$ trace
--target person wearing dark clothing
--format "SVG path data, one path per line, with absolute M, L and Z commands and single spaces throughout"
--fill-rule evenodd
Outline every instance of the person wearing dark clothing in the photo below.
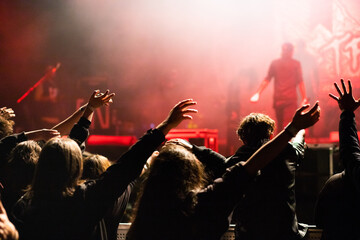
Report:
M 31 182 L 33 177 L 35 168 L 41 148 L 35 141 L 22 141 L 26 138 L 25 133 L 13 135 L 6 140 L 4 146 L 12 147 L 15 146 L 11 152 L 9 161 L 1 171 L 1 182 L 4 188 L 1 195 L 5 209 L 9 212 L 11 212 L 13 206 L 24 193 L 27 187 Z M 87 119 L 83 117 L 74 126 L 71 131 L 69 137 L 74 140 L 79 144 L 83 144 L 88 136 L 88 131 L 91 122 Z M 51 131 L 58 132 L 55 130 L 48 130 Z
M 117 240 L 117 232 L 118 226 L 123 216 L 130 198 L 131 193 L 137 180 L 129 184 L 124 192 L 114 203 L 106 212 L 105 216 L 100 221 L 95 229 L 91 239 L 96 240 Z M 96 154 L 92 154 L 84 158 L 83 168 L 82 179 L 87 180 L 94 180 L 99 178 L 103 172 L 105 172 L 107 168 L 111 166 L 111 162 L 104 156 Z
M 270 65 L 267 76 L 265 77 L 256 93 L 250 99 L 251 102 L 257 102 L 262 92 L 269 84 L 272 78 L 274 78 L 274 84 L 273 105 L 276 115 L 276 121 L 279 129 L 283 129 L 288 124 L 292 118 L 292 113 L 298 108 L 297 97 L 297 85 L 299 88 L 302 99 L 301 105 L 304 105 L 307 101 L 305 86 L 303 80 L 301 66 L 300 62 L 292 58 L 293 56 L 293 52 L 294 46 L 290 43 L 284 43 L 282 46 L 282 53 L 281 58 L 274 60 Z
M 190 99 L 176 105 L 165 120 L 154 129 L 150 130 L 124 154 L 120 157 L 117 163 L 108 168 L 98 179 L 79 184 L 82 168 L 82 159 L 81 152 L 78 146 L 73 140 L 65 139 L 53 139 L 46 143 L 40 154 L 33 182 L 28 191 L 16 204 L 13 211 L 14 223 L 17 228 L 22 239 L 90 239 L 95 226 L 105 214 L 107 210 L 120 196 L 127 188 L 130 182 L 134 181 L 140 174 L 147 159 L 165 139 L 165 135 L 185 119 L 192 119 L 188 114 L 197 111 L 186 108 L 194 104 Z M 88 111 L 109 102 L 113 95 L 99 94 L 95 92 L 92 97 L 99 100 L 89 103 L 84 114 Z
M 360 208 L 359 204 L 360 198 L 360 148 L 356 125 L 354 112 L 360 105 L 360 99 L 355 100 L 352 94 L 351 81 L 348 82 L 349 87 L 348 92 L 343 80 L 341 79 L 342 91 L 335 82 L 336 89 L 339 94 L 339 98 L 332 94 L 329 95 L 338 102 L 339 107 L 342 112 L 340 116 L 339 129 L 340 153 L 340 157 L 345 169 L 343 172 L 331 176 L 324 186 L 319 195 L 315 210 L 315 222 L 318 227 L 323 229 L 322 240 L 336 240 L 340 239 L 347 240 L 354 240 L 360 239 Z
M 297 111 L 290 125 L 277 136 L 262 147 L 244 163 L 239 163 L 226 170 L 225 174 L 208 184 L 203 164 L 197 159 L 195 155 L 184 146 L 170 142 L 161 149 L 159 155 L 153 162 L 137 203 L 137 213 L 127 235 L 128 240 L 156 239 L 161 240 L 203 240 L 220 239 L 229 226 L 228 217 L 235 206 L 249 187 L 255 174 L 269 163 L 286 147 L 289 140 L 301 129 L 306 128 L 316 123 L 319 118 L 320 109 L 317 104 L 307 113 L 300 113 L 310 106 L 304 106 Z M 204 156 L 205 159 L 213 156 Z
M 1 182 L 4 188 L 2 190 L 1 195 L 1 199 L 3 203 L 4 208 L 10 213 L 13 206 L 17 201 L 24 193 L 27 186 L 31 183 L 34 173 L 35 168 L 39 155 L 41 148 L 35 141 L 25 141 L 20 143 L 12 150 L 9 161 L 1 172 Z
M 299 231 L 295 209 L 296 205 L 295 194 L 295 172 L 297 164 L 304 157 L 304 133 L 302 130 L 284 149 L 276 158 L 260 171 L 255 180 L 244 195 L 244 197 L 235 208 L 232 216 L 232 220 L 235 224 L 235 238 L 241 240 L 257 240 L 276 239 L 283 240 L 301 239 L 305 233 Z M 264 144 L 268 141 L 273 133 L 275 123 L 271 118 L 266 115 L 258 113 L 252 113 L 243 119 L 238 130 L 238 134 L 244 145 L 239 148 L 236 153 L 227 160 L 226 166 L 230 167 L 240 162 L 244 162 Z

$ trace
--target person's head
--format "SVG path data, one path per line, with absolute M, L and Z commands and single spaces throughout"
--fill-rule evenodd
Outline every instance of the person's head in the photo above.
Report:
M 196 202 L 193 192 L 197 191 L 204 187 L 207 177 L 202 164 L 195 156 L 195 155 L 185 148 L 173 143 L 166 143 L 157 156 L 153 161 L 147 173 L 146 179 L 142 189 L 141 190 L 137 205 L 137 212 L 141 214 L 141 209 L 147 209 L 144 211 L 151 211 L 157 214 L 164 214 L 165 209 L 177 209 L 175 211 L 190 212 Z
M 83 163 L 83 171 L 82 176 L 81 178 L 85 180 L 90 180 L 99 178 L 102 173 L 106 171 L 107 168 L 111 166 L 111 162 L 104 156 L 96 154 L 92 154 L 92 155 L 85 157 Z
M 30 197 L 38 198 L 60 198 L 73 195 L 74 189 L 77 185 L 82 173 L 82 153 L 77 143 L 70 139 L 52 138 L 44 146 L 40 154 L 37 166 L 36 166 L 34 178 L 29 190 Z
M 294 48 L 293 44 L 289 43 L 284 43 L 282 46 L 282 57 L 285 58 L 292 58 L 294 50 Z
M 7 119 L 2 116 L 0 116 L 0 139 L 10 135 L 14 132 L 13 131 L 14 121 L 10 120 Z
M 39 156 L 41 148 L 36 142 L 31 140 L 32 141 L 25 141 L 18 144 L 12 151 L 10 155 L 8 167 L 9 175 L 13 184 L 18 183 L 19 187 L 25 187 L 31 183 L 35 171 L 35 167 L 38 161 Z
M 245 145 L 256 147 L 263 144 L 265 140 L 269 140 L 274 132 L 275 128 L 275 121 L 267 115 L 260 113 L 252 113 L 247 116 L 243 118 L 237 130 L 238 135 Z

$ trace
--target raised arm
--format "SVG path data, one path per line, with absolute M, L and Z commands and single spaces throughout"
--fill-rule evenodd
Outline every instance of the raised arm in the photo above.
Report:
M 115 198 L 119 197 L 126 188 L 130 182 L 134 181 L 141 174 L 143 167 L 147 160 L 165 139 L 165 135 L 173 128 L 179 125 L 183 120 L 192 119 L 191 113 L 196 113 L 197 110 L 187 108 L 196 104 L 192 99 L 188 99 L 182 101 L 175 105 L 173 109 L 170 112 L 167 118 L 154 129 L 150 130 L 143 136 L 125 153 L 120 157 L 117 163 L 108 168 L 106 172 L 101 177 L 97 182 L 96 190 L 95 191 L 105 198 L 111 196 Z
M 82 116 L 90 121 L 91 121 L 93 116 L 93 112 L 98 108 L 104 106 L 104 105 L 107 106 L 111 103 L 112 103 L 112 99 L 115 95 L 115 93 L 110 93 L 108 89 L 105 93 L 101 93 L 99 90 L 95 90 L 91 96 L 86 107 L 84 112 Z
M 268 78 L 265 78 L 261 83 L 257 91 L 250 99 L 251 102 L 258 102 L 260 95 L 263 91 L 268 85 L 270 81 Z
M 0 140 L 0 167 L 7 163 L 10 153 L 15 146 L 19 143 L 24 141 L 31 140 L 37 141 L 42 140 L 46 141 L 54 137 L 58 137 L 61 135 L 56 130 L 46 129 L 39 129 L 41 130 L 37 130 L 15 134 L 10 135 L 1 139 Z
M 101 93 L 99 90 L 95 90 L 91 95 L 88 102 L 85 106 L 85 108 L 82 112 L 82 116 L 81 117 L 78 121 L 72 128 L 70 132 L 69 137 L 76 141 L 79 144 L 83 143 L 86 139 L 87 138 L 89 133 L 88 130 L 90 126 L 93 115 L 93 113 L 96 109 L 101 107 L 104 106 L 108 106 L 111 102 L 112 104 L 112 99 L 115 95 L 115 93 L 110 93 L 108 89 L 105 93 Z
M 104 105 L 110 105 L 108 104 L 112 102 L 112 97 L 116 95 L 113 93 L 109 94 L 109 89 L 108 91 L 104 93 L 100 93 L 100 91 L 99 90 L 95 90 L 91 96 L 88 103 L 82 106 L 78 109 L 76 111 L 63 121 L 56 125 L 52 128 L 58 131 L 63 135 L 69 135 L 69 134 L 75 123 L 79 121 L 81 117 L 85 116 L 90 122 L 91 121 L 93 116 L 93 111 L 97 108 Z M 88 107 L 89 103 L 91 104 L 89 108 Z M 85 114 L 84 116 L 85 112 L 87 112 L 87 113 L 86 117 Z M 97 105 L 100 104 L 102 105 Z
M 342 112 L 340 116 L 339 130 L 340 150 L 340 158 L 344 165 L 346 174 L 349 176 L 357 190 L 360 191 L 360 149 L 355 120 L 355 116 L 354 112 L 360 105 L 360 99 L 355 100 L 352 93 L 352 88 L 350 80 L 348 82 L 348 90 L 347 90 L 343 79 L 341 79 L 342 92 L 338 85 L 334 83 L 336 89 L 339 95 L 338 97 L 330 93 L 329 96 L 338 102 L 339 108 Z
M 245 169 L 250 175 L 254 175 L 276 157 L 284 148 L 291 139 L 291 138 L 295 137 L 298 132 L 302 129 L 308 128 L 313 125 L 319 120 L 320 114 L 320 109 L 318 102 L 308 111 L 304 113 L 305 109 L 309 108 L 309 105 L 305 105 L 297 110 L 290 124 L 281 132 L 273 139 L 264 145 L 251 156 L 244 164 Z
M 197 113 L 197 110 L 189 108 L 188 107 L 195 105 L 196 105 L 196 102 L 191 99 L 188 99 L 181 101 L 177 104 L 174 107 L 170 112 L 167 118 L 155 128 L 159 129 L 165 135 L 173 128 L 177 127 L 182 121 L 188 119 L 192 119 L 191 115 L 188 114 L 193 113 Z
M 53 127 L 52 129 L 56 130 L 62 134 L 60 135 L 69 135 L 70 132 L 75 123 L 76 123 L 79 121 L 83 114 L 87 105 L 88 104 L 85 104 L 78 109 L 67 118 Z

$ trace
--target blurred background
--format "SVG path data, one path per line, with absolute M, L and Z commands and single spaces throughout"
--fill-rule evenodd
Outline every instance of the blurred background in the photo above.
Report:
M 280 56 L 282 42 L 292 42 L 295 46 L 295 56 L 302 64 L 304 79 L 310 103 L 320 100 L 323 114 L 319 124 L 307 134 L 311 140 L 329 138 L 329 131 L 337 131 L 338 110 L 327 94 L 333 91 L 332 83 L 340 78 L 352 78 L 355 92 L 359 95 L 360 55 L 360 2 L 356 0 L 250 0 L 183 0 L 179 1 L 167 0 L 110 0 L 104 1 L 84 0 L 2 0 L 0 4 L 0 72 L 1 90 L 0 105 L 14 108 L 17 115 L 15 120 L 18 131 L 52 126 L 54 122 L 63 119 L 86 101 L 94 89 L 110 90 L 116 93 L 113 106 L 97 114 L 92 133 L 112 135 L 134 135 L 138 137 L 147 129 L 159 123 L 167 114 L 170 108 L 181 99 L 192 98 L 198 101 L 199 112 L 193 121 L 184 123 L 179 128 L 218 129 L 219 152 L 230 155 L 239 143 L 235 134 L 235 130 L 240 119 L 251 112 L 264 112 L 275 118 L 272 106 L 272 83 L 264 92 L 257 104 L 250 103 L 249 99 L 265 76 L 272 60 Z M 43 77 L 45 78 L 38 87 L 18 103 L 19 98 Z M 47 74 L 57 63 L 61 63 L 55 74 Z

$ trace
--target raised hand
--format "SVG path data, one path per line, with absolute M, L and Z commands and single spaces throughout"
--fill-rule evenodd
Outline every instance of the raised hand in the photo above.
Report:
M 311 106 L 308 104 L 301 107 L 297 110 L 291 122 L 287 128 L 295 136 L 297 132 L 301 130 L 301 129 L 305 129 L 313 125 L 319 120 L 320 116 L 320 108 L 318 102 L 316 102 L 312 108 L 306 112 L 303 112 Z
M 5 240 L 17 240 L 19 239 L 19 235 L 18 232 L 15 227 L 9 220 L 6 212 L 1 201 L 0 202 L 0 239 Z
M 94 110 L 104 105 L 108 106 L 111 102 L 112 104 L 112 97 L 116 96 L 115 95 L 115 93 L 108 93 L 111 91 L 107 90 L 105 93 L 101 93 L 100 90 L 95 90 L 91 96 L 88 103 L 88 108 L 90 108 L 90 110 Z
M 260 95 L 259 93 L 255 93 L 250 99 L 250 101 L 256 103 L 254 102 L 258 102 Z
M 345 111 L 343 110 L 354 111 L 360 106 L 360 99 L 355 100 L 352 93 L 352 87 L 351 82 L 352 81 L 348 80 L 348 92 L 347 90 L 343 79 L 341 79 L 341 83 L 343 91 L 341 91 L 337 83 L 334 83 L 334 85 L 336 89 L 339 94 L 339 97 L 336 96 L 330 93 L 329 94 L 330 97 L 337 101 L 339 106 L 340 110 Z
M 54 137 L 60 137 L 60 133 L 56 130 L 50 129 L 38 129 L 40 130 L 29 131 L 31 132 L 26 132 L 25 134 L 28 140 L 32 140 L 37 141 L 42 140 L 46 141 Z
M 188 115 L 191 113 L 195 113 L 199 112 L 195 109 L 187 108 L 189 107 L 198 104 L 192 99 L 187 99 L 182 101 L 181 101 L 174 106 L 165 120 L 157 126 L 157 129 L 161 130 L 165 135 L 173 128 L 177 127 L 182 121 L 188 119 L 192 119 L 192 115 Z
M 9 119 L 15 117 L 15 114 L 12 108 L 3 107 L 1 108 L 0 109 L 0 115 L 4 117 L 5 119 Z

